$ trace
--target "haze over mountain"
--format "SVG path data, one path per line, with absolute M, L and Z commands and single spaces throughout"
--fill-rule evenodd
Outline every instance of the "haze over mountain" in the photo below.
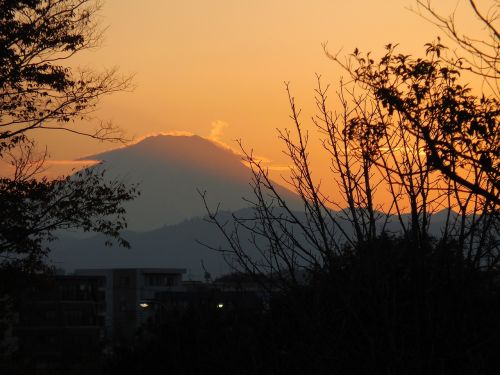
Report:
M 126 205 L 130 230 L 145 231 L 177 223 L 190 218 L 206 215 L 206 211 L 198 190 L 206 191 L 209 204 L 214 208 L 220 203 L 223 210 L 232 211 L 249 206 L 241 197 L 252 198 L 252 191 L 250 186 L 251 170 L 242 163 L 240 155 L 209 140 L 198 136 L 159 135 L 149 137 L 135 144 L 83 158 L 103 161 L 101 168 L 106 169 L 108 176 L 120 178 L 127 183 L 140 183 L 141 196 Z M 295 200 L 294 194 L 282 187 L 281 191 L 289 200 Z
M 85 158 L 101 160 L 109 176 L 122 179 L 129 183 L 140 182 L 141 196 L 127 206 L 130 229 L 123 234 L 131 245 L 130 249 L 104 246 L 105 238 L 100 235 L 82 239 L 72 238 L 65 233 L 60 240 L 50 245 L 53 249 L 50 258 L 54 265 L 71 271 L 77 268 L 158 267 L 174 267 L 187 268 L 193 277 L 199 279 L 203 273 L 201 260 L 214 276 L 230 271 L 221 254 L 199 244 L 197 240 L 215 247 L 226 246 L 224 238 L 215 226 L 203 220 L 206 211 L 197 190 L 207 190 L 209 203 L 214 208 L 220 201 L 226 219 L 231 222 L 230 211 L 241 217 L 253 217 L 252 212 L 244 207 L 248 205 L 241 197 L 253 197 L 250 185 L 251 171 L 242 163 L 239 155 L 208 140 L 197 136 L 173 136 L 161 135 L 147 138 L 133 145 Z M 281 186 L 280 191 L 297 211 L 296 216 L 306 221 L 296 196 Z M 437 235 L 446 219 L 445 213 L 438 213 L 433 217 L 431 233 Z M 394 217 L 387 226 L 387 231 L 395 233 L 401 231 L 398 220 Z M 352 228 L 345 220 L 339 219 L 345 233 L 352 233 Z M 248 232 L 239 239 L 246 244 L 250 236 Z M 298 229 L 298 240 L 302 242 L 303 238 Z
M 99 268 L 172 267 L 185 268 L 188 273 L 186 277 L 201 280 L 204 272 L 201 261 L 214 278 L 228 272 L 232 269 L 224 259 L 221 253 L 210 249 L 200 243 L 206 244 L 214 248 L 227 249 L 227 243 L 221 232 L 212 224 L 200 217 L 196 217 L 174 225 L 170 225 L 147 232 L 124 231 L 123 235 L 130 242 L 131 248 L 109 247 L 105 246 L 106 237 L 99 235 L 83 239 L 61 236 L 60 240 L 51 244 L 52 251 L 49 257 L 53 265 L 69 272 L 79 268 Z M 430 234 L 439 237 L 446 221 L 446 214 L 444 211 L 433 216 L 431 221 Z M 240 241 L 248 251 L 248 255 L 254 259 L 258 259 L 258 253 L 250 244 L 251 233 L 240 228 L 239 235 Z M 392 217 L 386 225 L 387 233 L 401 233 L 401 228 L 397 217 Z M 229 232 L 233 228 L 231 214 L 227 212 L 219 212 L 219 218 L 221 222 L 227 222 Z M 251 209 L 242 209 L 233 213 L 238 217 L 249 218 L 254 217 Z M 344 232 L 349 236 L 353 235 L 352 227 L 344 220 L 339 219 L 338 223 L 342 225 Z M 297 228 L 297 240 L 307 247 L 304 237 L 301 231 Z M 296 212 L 296 217 L 305 222 L 306 218 L 302 212 Z M 410 222 L 410 215 L 403 215 L 403 222 Z M 261 247 L 266 249 L 266 243 L 264 239 Z M 343 237 L 339 235 L 341 242 Z M 338 213 L 333 214 L 338 217 Z
M 134 268 L 138 267 L 149 268 L 165 267 L 184 268 L 188 271 L 187 278 L 202 279 L 203 275 L 202 261 L 209 272 L 216 276 L 228 272 L 229 268 L 220 253 L 210 250 L 197 242 L 197 240 L 216 246 L 224 243 L 222 236 L 215 227 L 201 218 L 194 218 L 174 225 L 164 227 L 146 232 L 125 231 L 123 235 L 130 242 L 131 248 L 124 248 L 116 246 L 109 247 L 105 246 L 105 237 L 101 235 L 96 235 L 90 238 L 80 239 L 62 236 L 59 240 L 51 244 L 52 250 L 49 257 L 52 264 L 69 272 L 83 268 Z

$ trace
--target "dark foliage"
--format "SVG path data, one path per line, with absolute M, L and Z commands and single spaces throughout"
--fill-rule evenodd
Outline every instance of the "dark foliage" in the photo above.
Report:
M 118 129 L 111 124 L 99 123 L 95 129 L 87 130 L 78 127 L 76 121 L 91 120 L 90 115 L 103 95 L 130 88 L 130 77 L 119 76 L 114 69 L 101 72 L 72 68 L 66 61 L 79 52 L 99 45 L 102 33 L 97 16 L 100 6 L 99 1 L 89 0 L 0 0 L 0 162 L 10 163 L 15 170 L 11 178 L 3 176 L 0 180 L 0 299 L 3 305 L 0 311 L 0 365 L 15 366 L 12 355 L 17 346 L 11 332 L 16 319 L 15 307 L 23 292 L 40 283 L 43 274 L 52 270 L 46 263 L 50 241 L 56 240 L 56 231 L 74 228 L 102 233 L 124 246 L 129 245 L 120 235 L 120 231 L 126 226 L 122 204 L 138 195 L 135 187 L 128 187 L 119 181 L 106 181 L 102 173 L 88 169 L 70 177 L 51 180 L 36 177 L 42 168 L 47 152 L 39 156 L 35 150 L 35 136 L 33 130 L 40 129 L 69 131 L 101 140 L 123 140 Z
M 479 271 L 470 266 L 453 243 L 429 243 L 418 251 L 410 241 L 383 236 L 370 242 L 351 248 L 332 262 L 329 269 L 316 270 L 308 283 L 287 292 L 275 293 L 268 309 L 252 310 L 218 310 L 213 307 L 195 308 L 163 314 L 140 334 L 134 344 L 119 347 L 108 363 L 108 374 L 139 374 L 162 370 L 171 374 L 256 374 L 333 374 L 484 374 L 495 373 L 497 355 L 500 348 L 500 298 L 497 274 Z
M 86 131 L 69 125 L 70 121 L 77 119 L 87 119 L 103 95 L 126 89 L 130 86 L 130 77 L 119 77 L 114 69 L 99 73 L 71 68 L 65 62 L 78 52 L 97 46 L 102 38 L 102 30 L 98 25 L 96 15 L 100 7 L 99 2 L 91 0 L 58 0 L 54 1 L 34 0 L 21 1 L 1 0 L 0 5 L 0 152 L 26 138 L 28 132 L 34 129 L 61 129 L 101 139 L 105 138 L 119 140 L 118 130 L 108 124 L 99 126 L 93 131 Z
M 0 161 L 11 163 L 15 169 L 14 177 L 0 179 L 0 208 L 2 215 L 0 222 L 0 266 L 31 272 L 38 272 L 44 268 L 43 261 L 48 252 L 47 243 L 55 239 L 54 232 L 59 229 L 80 228 L 85 231 L 100 232 L 118 240 L 121 245 L 128 245 L 118 234 L 125 227 L 123 203 L 136 195 L 135 187 L 128 188 L 118 181 L 105 182 L 103 174 L 88 169 L 70 178 L 59 178 L 52 181 L 35 176 L 42 168 L 47 153 L 38 158 L 35 151 L 36 143 L 31 137 L 33 129 L 48 129 L 65 130 L 101 139 L 120 139 L 112 126 L 104 125 L 91 132 L 80 129 L 70 122 L 88 118 L 101 96 L 129 87 L 129 78 L 118 77 L 115 71 L 99 73 L 71 68 L 65 62 L 75 54 L 98 45 L 102 34 L 96 18 L 101 3 L 89 0 L 62 0 L 50 1 L 38 0 L 20 1 L 0 0 Z
M 54 231 L 61 229 L 70 229 L 79 228 L 85 231 L 99 232 L 117 239 L 120 245 L 128 246 L 128 242 L 120 236 L 120 232 L 126 225 L 122 203 L 133 199 L 136 193 L 135 188 L 128 188 L 118 181 L 104 182 L 102 173 L 97 173 L 90 168 L 71 177 L 53 180 L 22 180 L 0 179 L 0 208 L 3 213 L 0 223 L 0 263 L 2 267 L 17 268 L 24 272 L 35 273 L 44 269 L 45 256 L 49 253 L 48 243 L 56 238 Z
M 114 70 L 103 73 L 83 72 L 68 67 L 65 61 L 81 51 L 98 45 L 102 33 L 95 17 L 100 7 L 99 2 L 87 0 L 21 1 L 1 0 L 0 7 L 0 156 L 2 162 L 10 162 L 15 169 L 14 176 L 10 178 L 5 177 L 0 180 L 0 207 L 2 214 L 0 221 L 0 266 L 7 268 L 15 267 L 24 272 L 38 272 L 44 269 L 44 259 L 48 252 L 47 243 L 55 239 L 54 232 L 59 229 L 80 228 L 85 231 L 100 232 L 118 240 L 121 245 L 128 245 L 118 234 L 125 227 L 123 203 L 136 195 L 135 187 L 128 188 L 118 181 L 105 182 L 103 174 L 88 169 L 70 178 L 59 178 L 52 181 L 35 176 L 42 168 L 46 153 L 38 157 L 35 151 L 36 143 L 31 137 L 33 129 L 62 129 L 101 139 L 118 139 L 111 125 L 101 126 L 93 132 L 82 131 L 68 122 L 77 119 L 85 119 L 95 106 L 102 95 L 128 88 L 129 78 L 119 78 Z
M 371 127 L 383 127 L 378 133 L 369 135 L 373 142 L 378 141 L 384 134 L 383 128 L 400 121 L 408 133 L 424 141 L 428 169 L 436 169 L 446 177 L 458 183 L 462 188 L 482 197 L 496 205 L 500 204 L 500 137 L 498 101 L 497 97 L 477 96 L 468 85 L 461 82 L 462 65 L 460 60 L 451 63 L 440 58 L 444 46 L 438 43 L 430 43 L 426 45 L 428 58 L 424 59 L 396 53 L 394 45 L 386 45 L 387 53 L 377 62 L 368 54 L 363 56 L 357 49 L 344 64 L 334 56 L 330 56 L 342 65 L 362 88 L 368 91 L 380 105 L 381 114 L 376 119 L 378 123 L 365 124 Z M 364 125 L 362 120 L 353 124 L 354 128 Z

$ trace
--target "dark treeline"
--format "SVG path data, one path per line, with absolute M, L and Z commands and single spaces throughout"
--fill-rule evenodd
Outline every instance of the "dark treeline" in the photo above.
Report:
M 108 242 L 128 246 L 121 233 L 126 226 L 125 211 L 122 204 L 137 196 L 136 187 L 127 186 L 118 180 L 107 181 L 103 177 L 104 173 L 89 169 L 78 172 L 71 177 L 61 177 L 50 180 L 41 176 L 49 150 L 38 147 L 36 132 L 66 132 L 101 140 L 124 141 L 122 133 L 117 127 L 104 121 L 91 125 L 96 120 L 92 115 L 102 97 L 115 92 L 130 89 L 131 79 L 118 73 L 115 68 L 102 71 L 72 67 L 67 63 L 74 55 L 100 45 L 103 33 L 98 21 L 101 2 L 92 0 L 0 0 L 0 163 L 7 168 L 11 167 L 12 173 L 0 176 L 0 373 L 5 374 L 34 374 L 44 370 L 29 363 L 33 353 L 24 349 L 28 343 L 21 341 L 19 331 L 21 305 L 37 297 L 38 293 L 53 283 L 54 268 L 47 263 L 47 256 L 50 252 L 50 243 L 57 239 L 58 230 L 75 229 L 105 234 Z M 43 338 L 47 334 L 40 329 L 37 335 Z M 77 122 L 87 123 L 87 127 L 79 126 Z
M 381 59 L 357 50 L 344 58 L 324 51 L 351 79 L 340 84 L 337 95 L 341 111 L 330 111 L 329 90 L 319 76 L 315 99 L 319 113 L 312 119 L 331 161 L 332 178 L 340 189 L 334 197 L 325 193 L 311 170 L 309 136 L 288 84 L 293 128 L 278 132 L 292 165 L 289 187 L 302 199 L 303 211 L 299 215 L 278 192 L 265 167 L 250 153 L 241 148 L 253 172 L 254 197 L 248 201 L 254 212 L 249 216 L 229 219 L 207 206 L 208 218 L 225 237 L 225 244 L 210 246 L 222 253 L 236 272 L 252 276 L 269 297 L 260 309 L 231 309 L 219 311 L 212 306 L 191 308 L 181 315 L 162 313 L 163 318 L 151 323 L 132 345 L 120 347 L 107 364 L 111 374 L 159 371 L 188 374 L 232 373 L 309 374 L 496 374 L 500 328 L 499 229 L 500 131 L 498 125 L 498 63 L 499 35 L 495 27 L 494 13 L 480 8 L 471 0 L 465 5 L 484 32 L 482 41 L 462 36 L 454 17 L 437 14 L 430 1 L 417 1 L 417 11 L 441 28 L 454 44 L 453 53 L 439 40 L 425 45 L 425 58 L 399 54 L 396 46 L 388 44 Z M 465 73 L 477 75 L 484 83 L 476 92 L 464 80 Z M 429 228 L 437 216 L 444 220 L 440 234 L 431 236 Z M 380 203 L 380 192 L 388 192 L 392 198 L 389 206 Z M 399 230 L 389 232 L 388 220 L 399 225 Z
M 309 137 L 288 84 L 292 127 L 278 132 L 293 166 L 288 183 L 301 200 L 302 213 L 289 206 L 258 159 L 242 150 L 253 173 L 250 216 L 229 219 L 207 206 L 207 218 L 224 237 L 224 244 L 209 244 L 223 255 L 237 276 L 252 280 L 261 300 L 251 304 L 217 304 L 215 298 L 156 310 L 155 317 L 139 330 L 132 341 L 109 342 L 98 348 L 99 360 L 88 364 L 109 374 L 143 374 L 151 371 L 175 374 L 286 374 L 481 374 L 496 373 L 500 344 L 500 220 L 500 130 L 498 124 L 498 76 L 499 34 L 495 27 L 495 13 L 480 8 L 471 0 L 466 5 L 484 33 L 483 39 L 463 37 L 453 17 L 436 13 L 430 1 L 417 0 L 418 10 L 443 30 L 455 45 L 452 53 L 440 40 L 425 45 L 425 58 L 399 54 L 397 46 L 388 44 L 381 59 L 357 50 L 343 59 L 325 49 L 328 57 L 349 76 L 349 82 L 341 82 L 337 94 L 340 111 L 330 111 L 329 90 L 319 76 L 315 99 L 319 113 L 312 119 L 330 159 L 331 177 L 339 188 L 333 197 L 325 193 L 311 170 Z M 70 120 L 88 115 L 102 95 L 129 88 L 129 79 L 117 76 L 115 72 L 79 74 L 56 64 L 98 43 L 101 34 L 95 23 L 100 4 L 89 0 L 62 0 L 54 1 L 0 1 L 0 157 L 12 160 L 16 172 L 12 178 L 0 179 L 0 257 L 0 317 L 1 369 L 19 374 L 45 370 L 29 363 L 30 352 L 15 351 L 15 305 L 25 296 L 41 287 L 35 276 L 50 273 L 44 262 L 57 229 L 78 228 L 103 233 L 127 246 L 120 232 L 126 225 L 122 204 L 137 194 L 118 181 L 108 183 L 89 170 L 74 178 L 51 181 L 34 178 L 45 157 L 35 153 L 32 129 L 62 129 L 101 139 L 120 140 L 115 128 L 101 124 L 94 133 L 74 129 Z M 438 214 L 445 220 L 440 235 L 431 237 L 429 227 Z M 479 76 L 484 85 L 475 91 L 463 80 L 467 73 Z M 389 193 L 391 198 L 388 206 L 380 203 L 380 196 Z M 217 290 L 207 271 L 206 286 Z M 395 222 L 400 229 L 389 232 Z
M 107 370 L 110 374 L 139 374 L 157 371 L 173 374 L 263 373 L 276 374 L 354 374 L 363 373 L 406 374 L 482 374 L 495 373 L 500 343 L 500 301 L 498 274 L 479 271 L 468 263 L 454 243 L 431 242 L 417 249 L 409 239 L 382 237 L 351 249 L 336 259 L 329 268 L 314 273 L 305 285 L 283 292 L 273 294 L 268 305 L 261 308 L 217 309 L 214 305 L 194 306 L 181 312 L 174 310 L 161 314 L 142 331 L 134 343 L 117 347 L 114 356 L 108 359 Z

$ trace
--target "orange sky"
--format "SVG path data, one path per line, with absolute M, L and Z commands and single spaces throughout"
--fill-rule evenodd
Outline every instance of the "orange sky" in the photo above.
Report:
M 287 164 L 274 129 L 290 126 L 288 102 L 283 83 L 290 80 L 293 92 L 303 110 L 304 124 L 312 129 L 308 120 L 314 112 L 315 73 L 322 74 L 326 82 L 331 82 L 334 90 L 341 72 L 323 53 L 321 43 L 327 41 L 332 52 L 343 48 L 346 54 L 356 48 L 381 52 L 385 43 L 400 43 L 402 53 L 422 54 L 424 43 L 435 39 L 439 31 L 407 8 L 415 5 L 413 0 L 341 0 L 142 0 L 106 0 L 102 13 L 102 24 L 109 25 L 102 48 L 78 55 L 75 60 L 79 65 L 96 69 L 118 66 L 123 73 L 135 73 L 135 91 L 130 93 L 119 93 L 104 99 L 97 115 L 104 120 L 111 120 L 124 129 L 129 136 L 141 137 L 151 133 L 185 131 L 217 139 L 236 148 L 235 139 L 241 138 L 244 144 L 279 167 Z M 52 159 L 72 159 L 98 152 L 114 146 L 62 133 L 43 133 L 38 138 L 42 144 L 47 143 Z M 315 170 L 320 175 L 326 175 L 327 167 L 319 154 L 314 156 Z M 435 0 L 447 14 L 453 8 L 455 0 Z M 314 130 L 310 137 L 315 140 L 320 136 Z

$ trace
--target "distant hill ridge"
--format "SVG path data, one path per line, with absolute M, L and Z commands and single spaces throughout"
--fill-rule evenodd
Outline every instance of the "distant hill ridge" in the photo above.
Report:
M 214 276 L 219 276 L 230 271 L 230 267 L 226 263 L 220 253 L 201 245 L 198 241 L 216 248 L 220 247 L 224 248 L 228 245 L 219 230 L 201 217 L 196 217 L 174 225 L 169 225 L 147 232 L 126 231 L 123 236 L 132 244 L 130 249 L 120 248 L 116 246 L 108 247 L 104 246 L 105 238 L 101 235 L 83 239 L 64 237 L 50 245 L 54 249 L 50 256 L 55 266 L 71 271 L 77 268 L 110 268 L 143 267 L 171 267 L 186 268 L 189 276 L 199 280 L 203 277 L 202 261 L 209 272 Z M 445 211 L 432 216 L 430 233 L 435 236 L 439 236 L 446 220 Z M 401 231 L 400 225 L 397 218 L 392 216 L 386 228 L 389 232 L 396 233 Z M 233 213 L 238 217 L 253 218 L 252 209 L 241 209 Z M 230 212 L 219 212 L 221 222 L 229 222 L 228 228 L 232 228 Z M 250 233 L 242 230 L 240 239 L 245 246 L 249 245 Z M 348 235 L 352 234 L 352 227 L 343 220 L 338 220 Z M 306 220 L 303 212 L 295 212 L 296 217 L 302 220 Z M 248 246 L 250 256 L 257 256 L 257 252 L 251 250 L 252 246 Z M 409 222 L 410 216 L 406 214 L 402 216 L 404 222 Z M 298 230 L 298 241 L 304 238 Z M 334 216 L 340 215 L 333 212 Z

